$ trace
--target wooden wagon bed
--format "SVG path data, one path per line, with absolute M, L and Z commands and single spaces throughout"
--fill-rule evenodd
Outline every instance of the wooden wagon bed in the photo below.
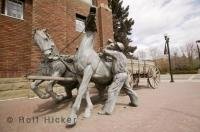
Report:
M 157 88 L 159 84 L 160 80 L 160 72 L 158 68 L 156 67 L 154 62 L 150 60 L 137 60 L 129 59 L 128 62 L 128 70 L 130 74 L 131 82 L 132 87 L 137 86 L 138 86 L 139 80 L 141 78 L 147 78 L 147 81 L 150 87 L 153 88 Z

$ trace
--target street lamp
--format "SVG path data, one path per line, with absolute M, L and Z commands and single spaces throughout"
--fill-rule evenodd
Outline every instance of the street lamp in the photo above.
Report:
M 198 40 L 196 41 L 197 47 L 199 58 L 199 72 L 200 70 L 200 49 L 198 45 L 199 42 L 200 44 L 200 40 Z
M 169 45 L 169 38 L 167 34 L 164 35 L 165 41 L 165 50 L 164 54 L 168 54 L 169 68 L 170 72 L 171 80 L 170 82 L 174 82 L 172 71 L 171 64 L 170 50 Z

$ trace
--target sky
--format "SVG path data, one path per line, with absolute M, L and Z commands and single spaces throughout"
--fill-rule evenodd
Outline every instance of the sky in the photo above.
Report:
M 125 6 L 129 5 L 130 7 L 129 12 L 129 16 L 135 20 L 135 23 L 132 30 L 132 34 L 130 37 L 133 41 L 134 44 L 138 47 L 137 51 L 141 50 L 146 51 L 150 48 L 156 47 L 163 53 L 165 40 L 164 39 L 164 34 L 168 35 L 170 39 L 170 49 L 177 49 L 187 43 L 196 42 L 196 40 L 200 40 L 200 0 L 123 0 L 123 5 Z

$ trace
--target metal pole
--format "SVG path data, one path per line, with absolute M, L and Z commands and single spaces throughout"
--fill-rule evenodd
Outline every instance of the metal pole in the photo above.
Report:
M 199 59 L 199 69 L 200 67 L 200 50 L 198 44 L 199 42 L 200 44 L 200 40 L 197 40 L 196 42 L 198 51 Z
M 170 72 L 171 80 L 170 82 L 174 82 L 172 70 L 171 65 L 171 59 L 170 54 L 169 41 L 169 37 L 165 35 L 165 38 L 167 46 L 168 54 L 169 68 Z

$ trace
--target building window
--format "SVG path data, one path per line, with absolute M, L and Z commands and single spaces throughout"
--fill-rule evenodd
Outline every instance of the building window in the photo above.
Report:
M 91 0 L 93 5 L 96 6 L 97 6 L 97 0 Z
M 86 17 L 79 14 L 76 14 L 76 31 L 79 32 L 84 32 L 85 26 Z
M 93 3 L 93 0 L 81 0 L 81 1 L 90 5 L 94 4 Z
M 93 0 L 86 0 L 92 5 L 93 5 Z
M 13 17 L 14 18 L 23 19 L 23 6 L 24 2 L 21 0 L 4 0 L 2 5 L 5 5 L 3 6 L 2 7 L 2 13 L 6 15 L 7 16 Z

